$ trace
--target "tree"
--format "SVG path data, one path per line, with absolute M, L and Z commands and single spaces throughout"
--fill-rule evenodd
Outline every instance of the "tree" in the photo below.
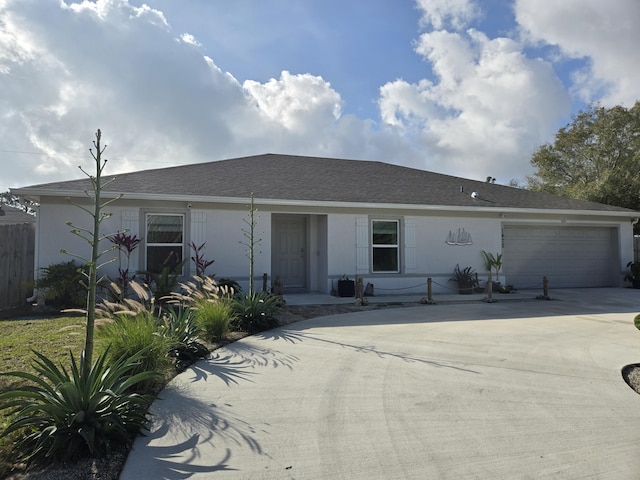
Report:
M 541 146 L 533 155 L 531 162 L 537 170 L 534 175 L 527 177 L 528 189 L 541 191 L 578 199 L 593 201 L 616 206 L 640 210 L 640 117 L 640 102 L 636 102 L 634 106 L 628 109 L 618 105 L 608 109 L 598 105 L 579 112 L 568 125 L 562 128 L 556 133 L 554 143 Z

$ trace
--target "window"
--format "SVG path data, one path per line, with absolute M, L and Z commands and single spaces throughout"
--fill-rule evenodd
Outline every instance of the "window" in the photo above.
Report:
M 168 267 L 170 271 L 174 270 L 183 261 L 184 255 L 184 215 L 176 214 L 146 214 L 146 269 L 152 273 L 161 273 L 164 268 Z M 177 274 L 182 274 L 181 269 Z
M 372 220 L 372 272 L 386 272 L 399 273 L 399 220 Z

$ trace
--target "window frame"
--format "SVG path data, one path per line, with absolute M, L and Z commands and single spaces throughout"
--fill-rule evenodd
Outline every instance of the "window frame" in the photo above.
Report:
M 401 239 L 402 223 L 400 218 L 385 218 L 378 217 L 370 219 L 370 242 L 371 274 L 402 274 L 401 253 Z M 374 243 L 375 233 L 375 228 L 374 226 L 376 222 L 395 223 L 396 227 L 396 243 L 392 244 L 378 244 Z M 396 253 L 396 270 L 377 270 L 374 262 L 376 249 L 395 249 Z
M 187 217 L 186 213 L 180 211 L 176 212 L 168 211 L 161 212 L 155 211 L 145 211 L 142 218 L 143 222 L 143 228 L 145 233 L 144 256 L 144 270 L 150 273 L 149 262 L 149 248 L 158 247 L 171 247 L 180 246 L 181 262 L 184 262 L 186 253 L 186 246 L 188 241 L 187 236 Z M 162 217 L 181 217 L 181 236 L 182 238 L 180 243 L 152 242 L 149 241 L 149 216 Z M 185 262 L 178 273 L 179 276 L 184 276 L 186 263 Z

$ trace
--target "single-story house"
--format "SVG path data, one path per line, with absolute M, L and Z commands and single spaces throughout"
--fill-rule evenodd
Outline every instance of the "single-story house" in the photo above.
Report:
M 120 174 L 103 189 L 103 199 L 125 195 L 106 208 L 113 215 L 102 224 L 102 235 L 126 230 L 143 240 L 131 257 L 131 269 L 156 271 L 167 258 L 188 259 L 193 255 L 189 245 L 205 243 L 204 256 L 215 262 L 207 272 L 248 285 L 249 262 L 246 250 L 250 195 L 254 196 L 257 211 L 255 266 L 256 286 L 266 272 L 270 285 L 278 275 L 287 292 L 331 292 L 340 277 L 362 276 L 364 283 L 373 283 L 376 294 L 426 293 L 426 278 L 433 278 L 433 292 L 448 292 L 456 286 L 448 281 L 456 266 L 474 268 L 482 281 L 486 276 L 481 251 L 504 254 L 500 281 L 516 288 L 541 288 L 543 277 L 548 276 L 550 288 L 622 286 L 627 263 L 633 259 L 633 224 L 638 221 L 639 212 L 613 206 L 565 198 L 492 183 L 461 178 L 381 162 L 271 154 L 253 156 Z M 16 188 L 11 192 L 40 204 L 37 220 L 36 270 L 70 258 L 59 250 L 89 256 L 89 245 L 71 233 L 66 221 L 89 229 L 91 217 L 65 199 L 87 203 L 86 190 L 92 191 L 89 178 Z M 103 272 L 115 277 L 118 263 L 105 266 Z M 192 260 L 184 266 L 184 276 L 196 273 Z

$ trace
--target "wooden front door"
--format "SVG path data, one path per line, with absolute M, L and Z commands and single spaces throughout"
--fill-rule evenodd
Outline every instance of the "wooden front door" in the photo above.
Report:
M 294 293 L 307 291 L 307 220 L 305 216 L 289 215 L 273 215 L 272 257 L 272 283 L 278 275 L 282 282 L 285 293 Z

